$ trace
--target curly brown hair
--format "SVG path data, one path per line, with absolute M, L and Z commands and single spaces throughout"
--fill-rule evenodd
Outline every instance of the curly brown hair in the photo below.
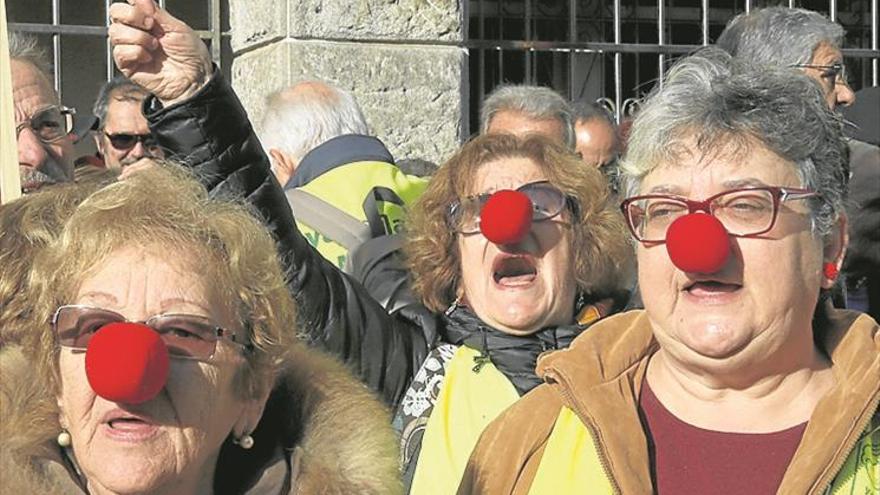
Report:
M 410 216 L 408 239 L 404 248 L 415 291 L 427 307 L 434 311 L 443 311 L 454 301 L 461 276 L 460 258 L 454 233 L 448 224 L 447 212 L 451 204 L 477 192 L 473 190 L 473 180 L 478 169 L 486 163 L 508 158 L 528 158 L 544 169 L 549 182 L 566 194 L 576 199 L 578 205 L 576 218 L 572 220 L 570 242 L 574 260 L 573 273 L 579 293 L 593 299 L 619 294 L 633 286 L 634 258 L 629 234 L 604 177 L 598 169 L 584 166 L 579 157 L 540 135 L 523 138 L 502 134 L 479 136 L 471 140 L 437 170 L 425 192 L 414 206 Z

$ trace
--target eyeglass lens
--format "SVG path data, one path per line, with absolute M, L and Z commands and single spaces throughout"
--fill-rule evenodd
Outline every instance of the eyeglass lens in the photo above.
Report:
M 551 218 L 559 214 L 565 206 L 565 195 L 558 189 L 546 182 L 538 182 L 524 185 L 516 190 L 529 196 L 533 208 L 532 221 L 539 221 Z M 482 194 L 461 201 L 456 209 L 454 216 L 454 221 L 459 232 L 466 234 L 480 232 L 480 214 L 491 194 Z
M 730 234 L 741 236 L 759 233 L 768 230 L 774 220 L 776 203 L 772 191 L 761 189 L 734 191 L 717 196 L 710 203 L 710 213 L 716 217 Z M 685 202 L 672 198 L 659 197 L 644 199 L 628 204 L 629 219 L 641 240 L 646 241 L 664 241 L 668 228 L 675 220 L 691 212 L 688 206 Z
M 51 106 L 36 112 L 29 120 L 28 124 L 39 139 L 45 142 L 49 142 L 57 140 L 67 135 L 72 129 L 72 116 L 69 110 L 63 110 L 56 106 Z M 23 126 L 19 126 L 19 133 Z
M 170 314 L 153 316 L 144 323 L 159 334 L 166 345 L 171 356 L 199 359 L 209 359 L 216 349 L 217 335 L 217 327 L 206 318 L 195 315 Z M 94 308 L 67 306 L 59 309 L 54 322 L 60 345 L 79 350 L 86 349 L 90 340 L 98 330 L 111 323 L 126 322 L 123 316 L 111 311 Z
M 148 134 L 130 134 L 121 133 L 117 134 L 106 134 L 113 147 L 119 150 L 127 150 L 135 146 L 137 142 L 142 142 L 146 148 L 154 148 L 158 146 L 152 135 Z

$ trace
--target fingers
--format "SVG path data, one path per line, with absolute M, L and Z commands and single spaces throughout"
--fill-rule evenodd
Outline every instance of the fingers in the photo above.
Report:
M 158 46 L 158 41 L 154 36 L 147 32 L 121 23 L 116 23 L 109 26 L 108 33 L 111 42 L 114 46 L 127 45 L 136 45 L 150 51 L 155 50 Z
M 142 30 L 149 31 L 154 27 L 155 23 L 153 12 L 147 13 L 143 8 L 123 3 L 113 3 L 108 12 L 109 17 L 112 24 L 122 24 Z
M 155 166 L 155 162 L 147 158 L 143 158 L 132 164 L 128 165 L 123 168 L 118 180 L 124 180 L 134 174 L 140 171 L 148 169 Z
M 128 77 L 139 65 L 149 63 L 153 58 L 149 51 L 140 46 L 134 45 L 116 45 L 113 49 L 113 56 L 118 68 Z

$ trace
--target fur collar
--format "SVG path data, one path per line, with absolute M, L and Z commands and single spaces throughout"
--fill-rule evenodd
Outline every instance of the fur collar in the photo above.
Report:
M 393 494 L 402 493 L 398 470 L 396 444 L 386 409 L 336 361 L 314 350 L 303 348 L 294 352 L 270 399 L 261 423 L 254 433 L 256 447 L 248 452 L 229 445 L 224 446 L 218 473 L 230 473 L 229 478 L 249 485 L 239 487 L 231 493 L 312 494 L 332 494 L 355 493 Z M 46 397 L 37 381 L 31 364 L 19 346 L 0 349 L 0 439 L 0 471 L 3 475 L 0 493 L 40 493 L 55 494 L 82 493 L 75 478 L 65 468 L 55 438 L 59 431 L 57 407 L 53 398 Z M 288 462 L 292 465 L 294 479 L 290 488 L 282 492 Z

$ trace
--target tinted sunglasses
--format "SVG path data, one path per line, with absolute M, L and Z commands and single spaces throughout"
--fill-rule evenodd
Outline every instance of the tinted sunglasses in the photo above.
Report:
M 151 328 L 158 333 L 165 344 L 171 357 L 200 360 L 210 360 L 214 355 L 218 340 L 224 338 L 239 346 L 247 348 L 239 336 L 219 326 L 207 317 L 187 314 L 169 314 L 153 315 L 145 321 L 139 322 Z M 109 324 L 129 321 L 119 313 L 101 308 L 79 305 L 66 305 L 58 308 L 54 315 L 52 322 L 53 329 L 61 346 L 76 350 L 84 351 L 97 331 Z
M 121 133 L 111 134 L 104 132 L 104 134 L 108 139 L 113 147 L 118 150 L 123 151 L 131 149 L 139 142 L 141 142 L 145 148 L 158 148 L 158 144 L 155 139 L 151 134 L 133 134 Z
M 532 221 L 536 222 L 550 219 L 558 215 L 567 207 L 577 217 L 577 203 L 575 198 L 567 195 L 547 181 L 538 181 L 523 185 L 515 190 L 526 195 L 532 203 Z M 454 231 L 464 234 L 472 234 L 480 231 L 480 213 L 492 194 L 484 193 L 453 202 L 449 207 L 447 217 L 449 224 Z

